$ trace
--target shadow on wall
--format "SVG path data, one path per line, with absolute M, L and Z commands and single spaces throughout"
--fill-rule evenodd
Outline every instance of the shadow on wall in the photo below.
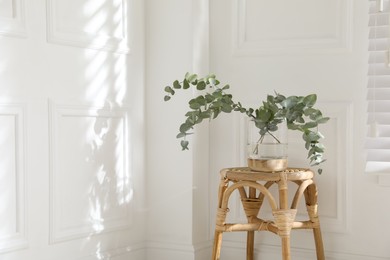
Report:
M 91 232 L 88 237 L 87 241 L 96 247 L 95 251 L 97 259 L 107 259 L 105 251 L 109 251 L 116 247 L 117 238 L 114 233 L 110 233 L 109 238 L 105 237 L 96 236 L 107 231 L 116 231 L 127 228 L 130 221 L 129 216 L 131 203 L 133 199 L 133 191 L 129 169 L 127 161 L 128 161 L 125 120 L 121 117 L 116 117 L 110 104 L 106 103 L 105 107 L 99 110 L 95 118 L 91 137 L 86 145 L 89 156 L 85 158 L 90 170 L 85 174 L 93 174 L 88 178 L 90 181 L 90 185 L 87 191 L 88 207 L 88 221 L 90 224 Z
M 133 194 L 129 161 L 128 141 L 127 136 L 129 132 L 126 123 L 126 117 L 118 112 L 126 97 L 128 84 L 127 77 L 127 55 L 104 51 L 87 50 L 85 52 L 85 58 L 88 62 L 85 72 L 85 77 L 88 82 L 85 94 L 85 99 L 94 104 L 105 104 L 103 108 L 99 109 L 94 117 L 93 127 L 88 128 L 89 135 L 87 145 L 87 153 L 86 162 L 94 169 L 87 174 L 93 174 L 88 192 L 89 222 L 92 230 L 83 244 L 82 249 L 95 251 L 93 259 L 111 259 L 119 247 L 123 251 L 128 251 L 121 239 L 120 231 L 126 228 L 130 223 L 129 215 Z M 82 17 L 88 17 L 88 21 L 83 25 L 86 33 L 92 32 L 97 35 L 107 35 L 120 38 L 126 33 L 126 26 L 123 20 L 123 0 L 107 1 L 88 0 L 84 5 Z M 119 231 L 108 233 L 106 231 Z M 98 37 L 101 44 L 102 38 Z M 103 232 L 106 236 L 100 236 Z

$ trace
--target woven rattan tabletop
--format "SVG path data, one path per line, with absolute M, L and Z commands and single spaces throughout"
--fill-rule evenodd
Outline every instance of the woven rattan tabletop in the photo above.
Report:
M 233 168 L 226 168 L 221 170 L 220 173 L 222 178 L 234 180 L 260 181 L 278 181 L 286 175 L 287 180 L 293 181 L 302 180 L 313 179 L 314 173 L 310 169 L 304 168 L 287 168 L 286 170 L 279 172 L 264 172 L 254 171 L 247 167 L 237 167 Z

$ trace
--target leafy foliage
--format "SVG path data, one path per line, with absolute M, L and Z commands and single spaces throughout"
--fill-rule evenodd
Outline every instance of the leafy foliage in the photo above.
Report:
M 272 95 L 268 95 L 266 100 L 256 109 L 243 107 L 240 102 L 235 102 L 231 94 L 225 92 L 230 88 L 229 85 L 220 86 L 220 83 L 213 74 L 200 78 L 195 74 L 187 73 L 182 81 L 175 80 L 171 86 L 166 86 L 164 90 L 166 94 L 163 100 L 168 101 L 175 95 L 175 90 L 186 89 L 193 87 L 205 93 L 189 100 L 189 106 L 190 110 L 185 114 L 186 120 L 180 125 L 177 137 L 182 139 L 181 144 L 182 150 L 188 150 L 189 143 L 186 139 L 186 136 L 192 134 L 192 130 L 195 125 L 201 123 L 206 119 L 211 120 L 216 118 L 222 113 L 240 112 L 245 114 L 254 120 L 256 126 L 259 130 L 260 135 L 263 136 L 267 133 L 271 134 L 278 129 L 278 125 L 286 119 L 288 129 L 295 130 L 302 132 L 302 137 L 305 142 L 305 147 L 308 151 L 308 158 L 312 166 L 314 166 L 324 162 L 323 155 L 325 149 L 324 145 L 319 142 L 324 137 L 318 130 L 318 125 L 325 123 L 330 119 L 327 117 L 323 117 L 322 112 L 314 107 L 318 97 L 314 94 L 306 96 L 292 96 L 286 97 L 278 93 Z

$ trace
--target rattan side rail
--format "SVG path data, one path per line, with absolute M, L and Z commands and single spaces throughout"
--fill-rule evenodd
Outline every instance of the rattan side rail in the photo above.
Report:
M 220 260 L 220 255 L 223 232 L 243 231 L 247 231 L 247 247 L 246 260 L 253 260 L 254 236 L 254 231 L 270 231 L 280 236 L 282 245 L 282 260 L 291 260 L 290 249 L 290 233 L 292 229 L 313 229 L 317 258 L 317 260 L 325 260 L 323 245 L 317 208 L 317 188 L 313 179 L 313 173 L 310 169 L 290 168 L 281 172 L 257 172 L 245 167 L 239 168 L 228 168 L 220 171 L 221 178 L 218 195 L 218 204 L 212 260 Z M 228 211 L 228 202 L 231 195 L 235 190 L 238 190 L 248 223 L 227 223 L 225 222 Z M 305 198 L 308 215 L 308 220 L 304 221 L 296 221 L 297 207 L 298 203 L 303 196 Z M 274 220 L 265 220 L 258 218 L 258 214 L 265 198 L 267 200 L 272 210 Z M 291 206 L 288 205 L 288 181 L 296 183 L 297 187 Z M 277 184 L 279 193 L 278 203 L 268 189 L 274 184 Z

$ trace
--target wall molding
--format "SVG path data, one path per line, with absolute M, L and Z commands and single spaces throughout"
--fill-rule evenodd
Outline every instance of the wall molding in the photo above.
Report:
M 148 251 L 148 256 L 153 250 L 152 256 L 161 256 L 158 258 L 165 259 L 177 259 L 179 254 L 182 258 L 179 259 L 186 259 L 190 260 L 197 259 L 201 260 L 205 259 L 210 258 L 211 254 L 212 246 L 213 242 L 212 240 L 208 240 L 200 243 L 192 244 L 179 243 L 175 242 L 159 241 L 147 241 L 145 245 Z M 165 255 L 167 257 L 161 257 Z
M 10 174 L 14 175 L 15 181 L 15 203 L 16 203 L 15 207 L 16 211 L 15 227 L 14 233 L 6 234 L 0 234 L 0 253 L 8 252 L 26 248 L 28 246 L 27 227 L 27 210 L 26 193 L 27 195 L 26 186 L 26 174 L 25 172 L 26 158 L 25 154 L 26 150 L 26 141 L 25 134 L 26 130 L 25 121 L 25 106 L 22 104 L 7 103 L 9 104 L 0 104 L 0 117 L 9 117 L 13 123 L 12 127 L 14 128 L 14 159 L 15 165 L 13 166 L 14 172 L 4 174 Z M 2 126 L 3 130 L 6 126 Z
M 325 34 L 313 35 L 296 35 L 293 37 L 286 37 L 278 39 L 268 39 L 254 40 L 248 39 L 247 24 L 247 4 L 249 0 L 233 0 L 233 19 L 232 38 L 233 54 L 236 56 L 261 55 L 302 54 L 307 53 L 330 53 L 347 52 L 351 51 L 352 45 L 352 22 L 353 0 L 338 0 L 338 11 L 341 14 L 337 17 L 331 19 L 339 19 L 338 25 L 332 35 Z
M 121 153 L 120 157 L 117 161 L 122 161 L 123 165 L 119 165 L 124 182 L 123 186 L 127 188 L 131 186 L 129 182 L 129 164 L 128 160 L 129 156 L 128 131 L 128 110 L 121 108 L 112 108 L 107 106 L 69 105 L 64 105 L 49 101 L 50 149 L 50 242 L 54 243 L 86 237 L 117 230 L 130 229 L 132 226 L 132 214 L 133 210 L 130 202 L 132 194 L 132 188 L 123 192 L 127 194 L 122 196 L 129 196 L 128 201 L 123 202 L 123 212 L 118 216 L 107 218 L 101 217 L 97 220 L 80 220 L 79 224 L 75 226 L 62 227 L 61 218 L 61 190 L 65 184 L 58 178 L 62 175 L 59 168 L 61 161 L 59 157 L 60 149 L 59 142 L 61 137 L 59 128 L 63 119 L 80 119 L 84 118 L 89 121 L 92 117 L 96 120 L 102 118 L 107 121 L 110 120 L 116 120 L 121 122 L 121 127 L 117 130 L 124 136 L 120 147 L 115 147 L 116 151 Z M 94 198 L 99 199 L 99 188 L 101 184 L 99 181 L 99 172 L 93 172 L 96 176 L 96 181 L 95 185 L 99 185 L 93 190 L 95 193 Z M 98 201 L 100 209 L 105 206 L 104 201 Z M 117 177 L 118 171 L 110 174 L 110 177 Z M 102 159 L 98 156 L 97 160 Z M 78 168 L 75 168 L 76 173 Z M 87 135 L 89 133 L 82 133 Z M 67 188 L 72 189 L 72 187 Z
M 8 4 L 9 10 L 7 11 L 9 15 L 0 16 L 0 35 L 4 36 L 19 37 L 23 38 L 27 37 L 27 32 L 25 14 L 25 0 L 8 0 Z
M 68 46 L 73 46 L 78 47 L 98 50 L 124 54 L 130 53 L 130 49 L 128 33 L 128 14 L 129 14 L 128 1 L 124 0 L 121 0 L 121 4 L 123 9 L 121 13 L 121 18 L 124 26 L 121 37 L 117 37 L 95 33 L 91 33 L 83 32 L 83 27 L 78 31 L 69 31 L 60 27 L 59 23 L 58 4 L 59 0 L 47 0 L 47 8 L 46 12 L 47 18 L 47 41 L 50 43 Z

